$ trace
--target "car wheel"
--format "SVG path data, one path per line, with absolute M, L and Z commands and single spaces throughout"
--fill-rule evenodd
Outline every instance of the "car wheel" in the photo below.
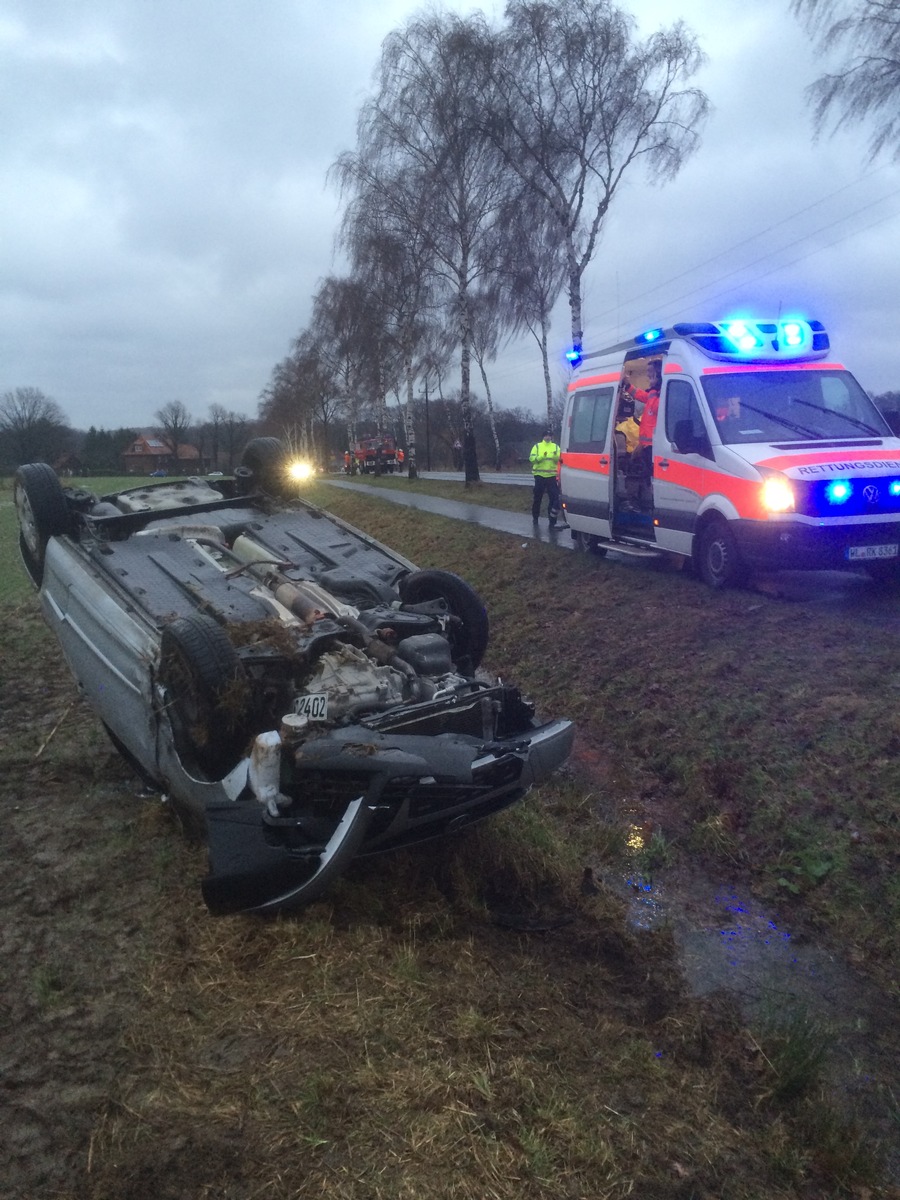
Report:
M 271 437 L 260 437 L 250 441 L 244 449 L 241 460 L 242 476 L 250 484 L 250 490 L 260 490 L 276 495 L 284 493 L 288 482 L 286 471 L 287 465 L 287 454 L 285 446 L 279 439 Z M 250 471 L 249 479 L 244 472 Z
M 71 522 L 63 488 L 53 468 L 45 463 L 32 463 L 17 468 L 14 484 L 14 501 L 19 527 L 19 544 L 22 561 L 29 576 L 36 587 L 40 587 L 43 576 L 46 551 L 50 538 L 68 532 Z
M 740 585 L 746 579 L 747 571 L 741 559 L 733 533 L 724 520 L 716 520 L 709 523 L 702 531 L 699 538 L 698 567 L 701 578 L 710 587 L 718 589 Z
M 221 778 L 238 763 L 244 752 L 249 733 L 250 690 L 238 655 L 224 631 L 211 617 L 197 613 L 173 621 L 164 627 L 161 638 L 159 678 L 166 691 L 167 710 L 177 750 L 187 768 L 198 767 L 209 778 Z
M 445 601 L 450 612 L 459 621 L 453 623 L 449 632 L 453 660 L 460 666 L 470 665 L 472 671 L 478 667 L 486 651 L 489 635 L 488 616 L 483 602 L 475 590 L 460 577 L 449 571 L 434 569 L 415 572 L 405 577 L 400 584 L 401 598 L 406 605 L 441 599 Z M 465 658 L 469 664 L 462 663 Z
M 607 547 L 601 545 L 595 535 L 592 535 L 579 531 L 574 534 L 574 543 L 575 547 L 579 552 L 592 554 L 601 557 L 606 555 L 607 551 Z

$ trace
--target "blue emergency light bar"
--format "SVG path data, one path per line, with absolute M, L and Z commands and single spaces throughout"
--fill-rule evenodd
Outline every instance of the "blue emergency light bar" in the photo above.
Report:
M 819 321 L 792 317 L 765 321 L 740 318 L 711 323 L 678 323 L 670 333 L 689 340 L 712 357 L 737 361 L 759 361 L 772 362 L 824 355 L 829 350 L 830 342 L 824 327 Z
M 592 359 L 606 356 L 619 351 L 634 351 L 636 346 L 662 354 L 669 348 L 665 344 L 676 338 L 686 339 L 708 356 L 721 361 L 774 363 L 825 357 L 830 348 L 829 336 L 821 322 L 793 316 L 771 320 L 761 320 L 739 317 L 713 322 L 679 322 L 670 327 L 654 327 L 643 331 L 630 340 L 584 354 L 579 346 L 567 352 L 566 356 L 571 366 L 576 367 L 586 358 Z
M 663 338 L 665 333 L 664 329 L 660 328 L 654 328 L 636 336 L 635 342 L 639 344 L 650 344 Z

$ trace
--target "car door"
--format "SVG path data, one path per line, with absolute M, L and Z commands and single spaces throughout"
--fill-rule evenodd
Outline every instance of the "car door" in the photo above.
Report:
M 620 376 L 616 373 L 599 379 L 595 377 L 576 383 L 570 396 L 570 404 L 560 471 L 561 491 L 571 529 L 604 537 L 610 537 L 610 490 L 612 465 L 610 431 L 616 385 Z

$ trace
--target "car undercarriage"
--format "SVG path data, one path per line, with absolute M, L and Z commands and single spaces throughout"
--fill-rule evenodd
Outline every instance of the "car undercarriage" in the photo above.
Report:
M 63 489 L 44 463 L 21 467 L 15 482 L 22 557 L 77 682 L 119 748 L 143 778 L 168 794 L 187 827 L 209 839 L 210 872 L 201 886 L 213 913 L 291 909 L 316 899 L 351 860 L 456 831 L 515 802 L 563 762 L 571 749 L 573 726 L 564 720 L 541 723 L 519 690 L 479 670 L 490 632 L 483 602 L 464 580 L 446 570 L 421 569 L 358 530 L 300 499 L 287 499 L 282 447 L 272 439 L 256 439 L 233 478 L 168 481 L 101 496 L 79 488 Z

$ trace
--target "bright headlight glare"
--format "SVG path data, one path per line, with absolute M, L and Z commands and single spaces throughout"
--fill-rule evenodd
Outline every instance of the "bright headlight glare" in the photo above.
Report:
M 794 507 L 794 493 L 790 482 L 786 477 L 774 475 L 764 479 L 761 496 L 764 508 L 773 513 L 791 511 Z
M 306 462 L 297 461 L 292 463 L 289 469 L 289 473 L 292 479 L 299 481 L 306 480 L 312 476 L 312 468 L 310 464 Z

